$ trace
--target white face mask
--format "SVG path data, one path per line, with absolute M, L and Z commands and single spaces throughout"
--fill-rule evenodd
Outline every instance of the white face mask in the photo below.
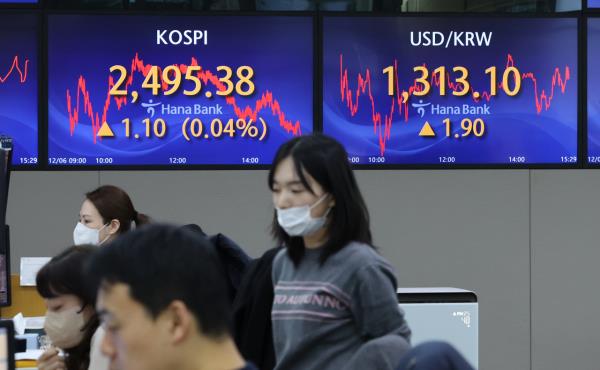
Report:
M 78 306 L 58 312 L 47 311 L 44 326 L 44 330 L 49 337 L 53 345 L 62 349 L 69 349 L 75 347 L 82 341 L 85 334 L 82 330 L 86 323 L 80 308 Z
M 304 236 L 312 234 L 322 228 L 325 224 L 327 220 L 327 216 L 331 208 L 330 207 L 322 217 L 314 218 L 311 216 L 310 211 L 327 197 L 328 194 L 325 194 L 311 206 L 305 205 L 306 206 L 293 207 L 285 209 L 276 208 L 277 214 L 277 219 L 279 224 L 289 236 Z
M 73 235 L 74 245 L 90 244 L 95 245 L 100 245 L 110 237 L 108 235 L 104 240 L 100 241 L 99 236 L 100 231 L 105 228 L 108 224 L 104 225 L 102 228 L 98 229 L 91 228 L 85 225 L 80 222 L 78 222 L 74 230 Z

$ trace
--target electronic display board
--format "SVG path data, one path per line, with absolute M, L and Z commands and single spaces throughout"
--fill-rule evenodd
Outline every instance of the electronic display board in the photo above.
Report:
M 12 161 L 13 165 L 32 167 L 38 164 L 38 47 L 39 18 L 35 15 L 18 13 L 1 13 L 0 18 L 0 69 L 0 136 L 6 136 L 12 138 L 13 156 Z
M 48 27 L 48 166 L 92 166 L 253 165 L 270 164 L 278 146 L 295 136 L 312 132 L 314 116 L 313 18 L 309 16 L 159 16 L 137 15 L 49 15 Z
M 570 165 L 577 163 L 578 91 L 577 81 L 578 49 L 578 20 L 574 18 L 546 17 L 405 17 L 339 16 L 331 15 L 323 18 L 323 132 L 341 141 L 348 150 L 350 163 L 368 165 L 464 165 L 479 166 L 484 165 L 525 166 L 533 164 Z

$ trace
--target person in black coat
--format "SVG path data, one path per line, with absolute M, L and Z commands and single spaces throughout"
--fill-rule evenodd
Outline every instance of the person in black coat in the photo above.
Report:
M 228 293 L 230 303 L 232 304 L 240 287 L 242 277 L 252 260 L 244 251 L 241 247 L 232 240 L 223 234 L 219 233 L 209 237 L 197 224 L 188 224 L 181 227 L 184 229 L 194 232 L 209 240 L 214 247 L 221 265 L 220 267 L 225 277 Z
M 238 347 L 243 356 L 254 364 L 261 370 L 272 370 L 275 365 L 275 356 L 273 344 L 271 317 L 271 310 L 274 297 L 274 291 L 271 273 L 273 260 L 281 248 L 273 248 L 264 253 L 262 257 L 253 261 L 248 268 L 242 279 L 233 307 L 233 336 Z

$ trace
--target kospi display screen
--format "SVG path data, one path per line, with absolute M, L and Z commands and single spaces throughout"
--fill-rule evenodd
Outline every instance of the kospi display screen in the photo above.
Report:
M 38 161 L 38 39 L 38 17 L 30 14 L 5 14 L 0 14 L 0 136 L 12 137 L 13 155 L 12 164 L 28 166 L 36 165 Z
M 50 15 L 48 22 L 48 156 L 49 166 L 122 165 L 245 165 L 270 164 L 278 146 L 295 136 L 312 132 L 313 110 L 313 18 L 305 16 L 173 16 L 109 15 Z
M 495 165 L 572 164 L 577 162 L 578 87 L 577 82 L 577 18 L 554 18 L 368 17 L 328 16 L 324 18 L 323 63 L 323 131 L 344 143 L 352 164 L 435 165 Z
M 587 70 L 587 109 L 588 119 L 587 123 L 588 131 L 588 162 L 595 165 L 600 165 L 600 72 L 597 67 L 600 60 L 600 18 L 588 18 L 588 41 Z

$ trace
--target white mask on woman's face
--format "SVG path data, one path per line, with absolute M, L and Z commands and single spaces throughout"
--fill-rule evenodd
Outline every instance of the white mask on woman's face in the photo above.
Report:
M 279 224 L 289 236 L 302 236 L 311 235 L 323 227 L 326 223 L 328 214 L 331 208 L 328 209 L 323 216 L 317 218 L 313 218 L 310 213 L 312 208 L 316 206 L 326 198 L 329 194 L 325 194 L 311 206 L 307 205 L 303 206 L 287 208 L 287 209 L 276 208 L 277 214 L 277 219 Z
M 98 229 L 91 228 L 85 225 L 78 221 L 73 233 L 74 244 L 77 245 L 87 244 L 96 245 L 100 245 L 108 239 L 108 235 L 104 240 L 100 241 L 99 236 L 100 231 L 105 228 L 108 224 L 104 225 L 102 228 Z
M 85 332 L 82 330 L 86 323 L 82 310 L 78 307 L 74 307 L 58 312 L 47 311 L 44 326 L 44 330 L 49 337 L 53 345 L 62 349 L 69 349 L 78 345 L 83 339 Z

